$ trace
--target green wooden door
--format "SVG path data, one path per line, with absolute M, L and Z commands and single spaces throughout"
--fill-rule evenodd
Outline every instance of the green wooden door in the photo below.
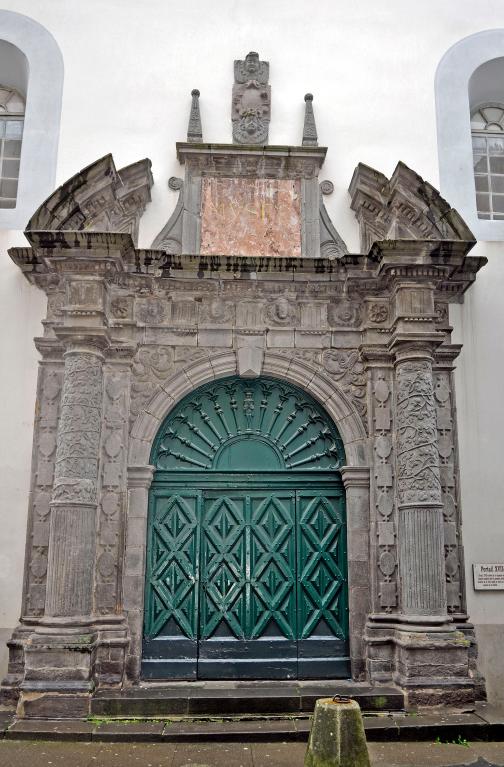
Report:
M 258 490 L 216 491 L 205 493 L 201 538 L 201 584 L 198 677 L 203 678 L 228 678 L 293 677 L 297 676 L 295 491 Z
M 142 670 L 145 678 L 218 679 L 349 677 L 345 507 L 343 489 L 338 469 L 344 459 L 342 444 L 334 427 L 318 405 L 297 389 L 264 378 L 252 381 L 229 379 L 200 389 L 178 407 L 164 423 L 153 448 L 153 461 L 157 468 L 150 494 L 145 602 L 145 620 Z

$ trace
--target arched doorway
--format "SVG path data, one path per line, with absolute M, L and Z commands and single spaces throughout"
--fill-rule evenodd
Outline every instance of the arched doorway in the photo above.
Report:
M 150 461 L 156 468 L 149 498 L 147 555 L 142 676 L 151 679 L 239 679 L 348 677 L 350 673 L 348 638 L 348 607 L 345 500 L 339 468 L 345 464 L 343 443 L 331 419 L 314 399 L 297 387 L 269 378 L 246 379 L 233 377 L 206 384 L 183 399 L 166 418 L 154 441 Z

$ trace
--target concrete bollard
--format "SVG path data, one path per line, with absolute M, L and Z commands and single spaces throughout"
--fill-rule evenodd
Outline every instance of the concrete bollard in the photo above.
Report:
M 370 767 L 370 763 L 360 708 L 356 701 L 346 698 L 335 696 L 335 698 L 325 698 L 317 700 L 304 763 L 304 767 Z

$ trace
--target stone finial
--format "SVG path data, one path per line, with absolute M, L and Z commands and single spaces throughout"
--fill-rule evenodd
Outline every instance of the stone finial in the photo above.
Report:
M 313 108 L 313 94 L 307 93 L 304 98 L 305 102 L 305 112 L 303 132 L 302 143 L 303 146 L 318 146 L 318 139 Z
M 203 140 L 201 119 L 199 105 L 200 90 L 196 89 L 191 90 L 192 101 L 187 134 L 187 141 L 190 143 L 201 143 Z
M 268 84 L 269 72 L 269 63 L 259 59 L 259 54 L 251 51 L 244 60 L 234 60 L 234 83 L 232 93 L 232 110 L 233 142 L 240 144 L 264 145 L 268 143 L 268 134 L 271 111 L 271 88 Z

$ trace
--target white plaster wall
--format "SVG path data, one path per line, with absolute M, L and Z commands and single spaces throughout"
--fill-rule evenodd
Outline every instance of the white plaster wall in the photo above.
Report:
M 233 60 L 254 49 L 270 62 L 272 101 L 270 143 L 298 143 L 301 136 L 305 92 L 312 91 L 320 143 L 330 147 L 322 177 L 333 180 L 336 192 L 325 201 L 334 222 L 351 249 L 358 250 L 358 234 L 346 191 L 355 166 L 360 160 L 390 175 L 401 159 L 435 185 L 439 185 L 434 92 L 435 69 L 446 50 L 461 38 L 484 29 L 504 26 L 503 0 L 433 0 L 341 1 L 335 0 L 256 0 L 253 4 L 230 0 L 186 0 L 182 3 L 171 0 L 107 0 L 89 0 L 81 4 L 61 0 L 4 0 L 3 8 L 30 16 L 49 29 L 61 49 L 65 70 L 57 184 L 111 150 L 118 168 L 146 156 L 151 157 L 155 182 L 152 201 L 141 223 L 140 244 L 147 247 L 164 224 L 176 201 L 176 194 L 167 189 L 168 176 L 183 174 L 175 158 L 175 140 L 185 140 L 191 88 L 200 88 L 204 140 L 224 143 L 231 140 L 230 105 Z M 504 526 L 501 459 L 504 418 L 500 394 L 504 355 L 500 354 L 504 308 L 499 294 L 504 285 L 504 247 L 479 243 L 478 252 L 490 258 L 465 306 L 452 312 L 459 340 L 467 344 L 457 377 L 463 483 L 462 487 L 467 565 L 475 561 L 504 561 Z M 37 356 L 30 339 L 39 332 L 44 307 L 41 294 L 26 284 L 7 258 L 7 245 L 23 241 L 20 232 L 0 234 L 0 339 L 3 367 L 0 377 L 0 489 L 0 629 L 14 627 L 19 613 Z M 476 624 L 493 625 L 504 622 L 504 594 L 475 594 L 468 580 L 469 607 Z

